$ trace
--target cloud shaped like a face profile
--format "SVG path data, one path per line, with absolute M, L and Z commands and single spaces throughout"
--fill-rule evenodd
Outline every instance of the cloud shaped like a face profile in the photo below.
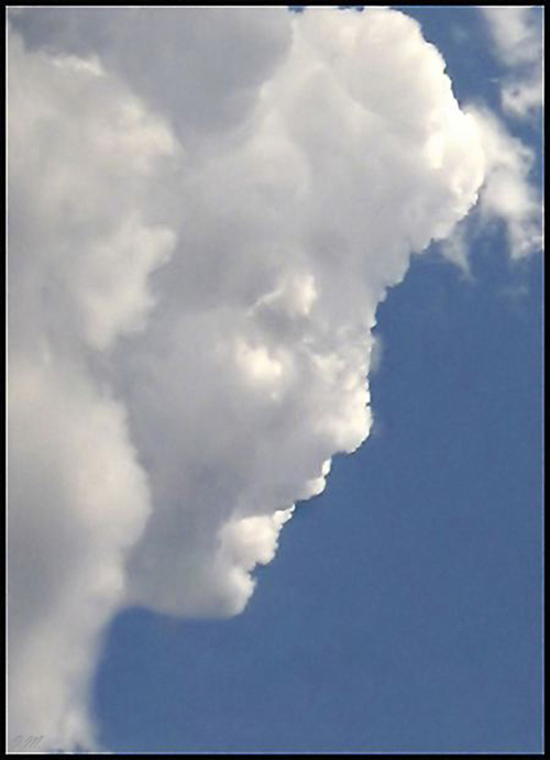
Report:
M 34 9 L 17 13 L 10 45 L 10 221 L 10 734 L 32 724 L 54 747 L 94 742 L 85 707 L 95 654 L 105 622 L 124 604 L 138 604 L 173 615 L 233 615 L 243 610 L 254 588 L 253 568 L 272 560 L 282 526 L 290 519 L 295 503 L 323 491 L 333 454 L 354 451 L 368 435 L 371 423 L 367 382 L 377 305 L 406 272 L 411 254 L 450 235 L 475 202 L 483 182 L 506 149 L 489 152 L 479 118 L 458 108 L 440 53 L 423 39 L 418 24 L 399 12 L 374 8 L 357 15 L 321 9 L 294 16 L 283 10 L 213 9 Z M 493 214 L 509 213 L 492 200 Z
M 244 607 L 254 585 L 239 570 L 249 571 L 252 548 L 247 520 L 261 517 L 274 543 L 278 532 L 277 513 L 299 499 L 307 499 L 323 487 L 322 465 L 336 452 L 355 450 L 368 434 L 370 423 L 366 379 L 375 309 L 388 286 L 402 279 L 412 250 L 420 251 L 434 238 L 445 236 L 473 203 L 485 170 L 476 124 L 456 105 L 440 54 L 424 42 L 417 26 L 403 15 L 383 11 L 370 13 L 365 23 L 332 12 L 306 14 L 293 28 L 294 38 L 287 60 L 263 86 L 252 125 L 232 148 L 209 156 L 182 181 L 183 217 L 176 254 L 157 280 L 164 297 L 152 321 L 151 332 L 136 338 L 131 350 L 132 373 L 125 379 L 125 391 L 138 447 L 147 457 L 155 510 L 130 561 L 130 578 L 135 601 L 172 614 L 233 614 Z M 238 553 L 224 551 L 228 525 L 233 537 L 246 530 L 246 560 L 239 568 Z M 152 349 L 151 334 L 172 335 L 171 344 Z M 257 558 L 264 561 L 266 536 L 258 530 Z M 389 48 L 402 51 L 402 60 L 390 61 Z M 164 411 L 167 398 L 173 399 L 169 415 Z M 386 98 L 386 88 L 397 94 L 395 100 Z M 193 542 L 186 540 L 192 519 Z M 384 71 L 385 89 L 378 84 Z

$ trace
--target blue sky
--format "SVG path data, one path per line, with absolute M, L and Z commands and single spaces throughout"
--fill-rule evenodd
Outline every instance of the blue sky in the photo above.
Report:
M 14 9 L 10 20 L 9 297 L 9 748 L 40 741 L 42 749 L 170 753 L 543 753 L 543 270 L 539 220 L 543 170 L 539 43 L 543 9 L 480 12 L 477 7 L 393 6 L 421 23 L 422 33 L 443 55 L 461 113 L 448 93 L 438 58 L 397 15 L 373 11 L 359 34 L 350 8 L 289 25 L 290 12 L 273 10 Z
M 376 332 L 382 343 L 381 363 L 371 382 L 375 431 L 355 455 L 336 457 L 325 493 L 302 506 L 282 536 L 276 561 L 259 572 L 260 586 L 243 614 L 228 621 L 177 621 L 136 609 L 122 613 L 112 624 L 96 680 L 95 705 L 105 744 L 117 751 L 278 752 L 542 752 L 542 260 L 538 256 L 512 267 L 501 230 L 478 237 L 470 253 L 471 280 L 434 251 L 413 263 L 403 283 L 391 291 L 379 309 Z M 472 8 L 402 7 L 422 22 L 425 36 L 438 45 L 447 61 L 457 96 L 484 98 L 498 105 L 498 64 L 488 51 L 487 36 Z M 538 150 L 540 133 L 520 127 Z

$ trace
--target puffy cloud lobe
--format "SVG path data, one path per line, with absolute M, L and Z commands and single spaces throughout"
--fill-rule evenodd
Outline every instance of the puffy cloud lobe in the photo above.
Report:
M 19 38 L 10 36 L 9 53 L 9 525 L 9 735 L 43 735 L 45 747 L 91 745 L 94 731 L 85 710 L 99 636 L 124 597 L 126 554 L 144 527 L 150 508 L 149 487 L 128 434 L 125 408 L 92 370 L 93 352 L 107 351 L 120 336 L 142 328 L 154 301 L 148 287 L 149 274 L 166 259 L 175 237 L 169 228 L 147 222 L 146 196 L 156 163 L 174 152 L 176 144 L 168 129 L 123 86 L 104 72 L 97 62 L 26 52 Z
M 9 113 L 10 237 L 18 251 L 10 259 L 10 271 L 18 289 L 33 288 L 28 294 L 31 303 L 49 298 L 62 304 L 74 321 L 73 340 L 99 349 L 110 346 L 118 334 L 141 328 L 153 303 L 147 284 L 149 274 L 165 261 L 176 239 L 168 227 L 146 223 L 150 179 L 156 165 L 174 154 L 177 145 L 168 128 L 158 119 L 148 114 L 142 103 L 117 81 L 106 75 L 98 64 L 69 57 L 48 57 L 41 53 L 28 55 L 16 37 L 10 45 Z M 28 303 L 14 298 L 11 329 L 17 336 L 27 320 L 34 333 L 36 317 Z M 57 319 L 61 310 L 48 309 L 45 318 Z M 53 337 L 67 329 L 50 326 Z
M 93 673 L 99 636 L 124 597 L 124 554 L 141 532 L 150 508 L 147 483 L 128 438 L 124 414 L 119 404 L 103 397 L 78 371 L 57 361 L 54 365 L 24 356 L 11 360 L 9 396 L 10 409 L 9 464 L 9 652 L 9 727 L 11 736 L 34 734 L 44 736 L 44 745 L 70 747 L 75 741 L 88 746 L 94 741 L 94 729 L 87 716 L 88 683 Z
M 243 125 L 254 105 L 259 88 L 286 54 L 291 38 L 289 19 L 279 9 L 251 8 L 187 8 L 183 14 L 168 8 L 90 8 L 67 13 L 63 8 L 38 8 L 29 13 L 14 16 L 13 23 L 22 27 L 28 44 L 66 51 L 80 56 L 99 55 L 109 70 L 114 71 L 155 108 L 163 112 L 195 151 L 205 140 L 215 150 L 212 140 L 219 142 L 225 133 Z
M 103 627 L 121 605 L 138 604 L 172 615 L 234 615 L 244 608 L 254 589 L 253 568 L 274 558 L 281 527 L 291 518 L 295 503 L 323 491 L 334 453 L 355 451 L 372 425 L 368 385 L 377 305 L 406 272 L 411 254 L 449 236 L 474 203 L 485 180 L 487 213 L 515 219 L 521 232 L 531 199 L 519 215 L 503 203 L 502 183 L 528 182 L 521 150 L 483 116 L 459 109 L 440 53 L 423 40 L 418 23 L 398 12 L 376 7 L 357 15 L 318 9 L 295 16 L 281 9 L 46 9 L 21 10 L 12 21 L 23 37 L 10 38 L 10 552 L 10 734 L 23 725 L 39 726 L 53 747 L 94 740 L 86 710 L 89 680 Z M 27 558 L 40 556 L 39 578 Z

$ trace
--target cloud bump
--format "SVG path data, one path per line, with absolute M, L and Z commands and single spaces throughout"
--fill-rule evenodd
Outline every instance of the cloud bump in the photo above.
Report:
M 9 42 L 9 357 L 10 473 L 9 550 L 10 734 L 43 734 L 50 747 L 93 746 L 96 737 L 88 713 L 89 689 L 102 632 L 117 610 L 132 604 L 177 616 L 229 616 L 242 612 L 254 589 L 253 569 L 274 559 L 280 531 L 297 503 L 323 491 L 333 455 L 356 450 L 369 434 L 371 418 L 368 382 L 377 306 L 431 241 L 448 239 L 482 194 L 488 214 L 513 221 L 518 246 L 536 202 L 525 189 L 523 207 L 507 208 L 494 175 L 500 165 L 508 165 L 508 185 L 528 187 L 526 163 L 513 163 L 511 144 L 496 121 L 458 106 L 442 57 L 410 17 L 381 7 L 350 14 L 331 9 L 292 14 L 281 9 L 55 9 L 20 10 L 13 16 Z M 539 245 L 531 235 L 522 253 Z

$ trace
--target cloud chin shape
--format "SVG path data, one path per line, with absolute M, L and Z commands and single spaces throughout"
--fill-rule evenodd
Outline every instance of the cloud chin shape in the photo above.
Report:
M 88 717 L 89 686 L 102 633 L 117 610 L 135 603 L 173 616 L 226 616 L 242 612 L 255 587 L 254 568 L 273 559 L 282 527 L 291 517 L 295 503 L 322 492 L 334 453 L 355 451 L 370 433 L 371 417 L 368 384 L 376 310 L 387 290 L 405 277 L 411 255 L 450 235 L 486 189 L 486 212 L 514 220 L 519 231 L 526 216 L 504 206 L 503 185 L 527 183 L 525 164 L 492 121 L 459 108 L 440 53 L 423 39 L 418 23 L 398 12 L 374 7 L 358 15 L 320 8 L 293 15 L 282 9 L 36 9 L 13 13 L 9 42 L 10 605 L 10 735 L 42 731 L 49 747 L 92 746 L 94 729 Z

